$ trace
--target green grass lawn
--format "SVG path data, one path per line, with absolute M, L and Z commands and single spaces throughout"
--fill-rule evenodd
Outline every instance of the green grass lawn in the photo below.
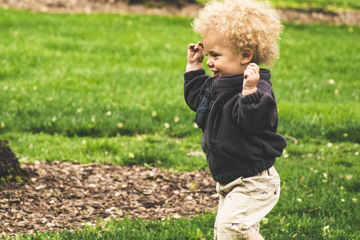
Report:
M 128 165 L 137 164 L 160 167 L 180 171 L 207 168 L 206 161 L 202 156 L 187 156 L 189 152 L 201 151 L 200 143 L 201 131 L 194 127 L 194 114 L 187 107 L 183 99 L 183 74 L 186 62 L 186 50 L 189 43 L 201 40 L 190 28 L 191 18 L 141 15 L 83 14 L 54 14 L 0 9 L 0 137 L 10 141 L 10 146 L 22 161 L 48 161 L 59 160 L 85 163 L 94 162 Z M 282 192 L 280 202 L 262 223 L 262 233 L 266 239 L 360 239 L 359 201 L 360 197 L 359 157 L 360 85 L 358 74 L 360 27 L 354 26 L 306 25 L 285 23 L 281 43 L 281 56 L 272 70 L 272 79 L 279 110 L 279 133 L 287 137 L 289 144 L 284 155 L 278 159 L 276 166 L 282 179 Z M 94 228 L 72 232 L 45 233 L 25 236 L 20 239 L 211 239 L 214 215 L 207 213 L 196 218 L 164 221 L 114 221 L 99 224 Z

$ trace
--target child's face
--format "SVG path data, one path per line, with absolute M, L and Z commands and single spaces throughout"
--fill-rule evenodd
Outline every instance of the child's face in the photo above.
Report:
M 243 73 L 246 67 L 242 66 L 242 57 L 236 54 L 234 50 L 224 45 L 223 40 L 219 34 L 207 33 L 203 38 L 203 43 L 206 54 L 208 56 L 207 65 L 214 74 L 214 77 L 225 75 L 230 75 Z

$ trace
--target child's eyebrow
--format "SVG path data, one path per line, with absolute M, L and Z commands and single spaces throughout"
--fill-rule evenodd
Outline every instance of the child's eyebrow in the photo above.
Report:
M 219 55 L 221 54 L 215 51 L 209 51 L 208 54 L 213 55 Z

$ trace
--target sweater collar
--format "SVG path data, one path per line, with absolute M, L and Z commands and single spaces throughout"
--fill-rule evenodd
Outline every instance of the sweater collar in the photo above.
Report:
M 220 76 L 213 79 L 213 83 L 212 86 L 217 89 L 218 88 L 233 88 L 242 87 L 244 74 L 236 74 L 234 75 L 230 75 Z M 270 83 L 271 84 L 270 80 L 271 74 L 269 69 L 262 69 L 264 68 L 260 69 L 260 80 L 264 80 Z

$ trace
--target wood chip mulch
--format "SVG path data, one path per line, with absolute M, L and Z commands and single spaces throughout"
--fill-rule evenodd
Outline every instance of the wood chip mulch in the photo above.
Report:
M 34 11 L 48 12 L 97 13 L 101 12 L 112 13 L 123 13 L 146 14 L 169 15 L 176 15 L 196 17 L 202 5 L 194 4 L 185 4 L 181 7 L 170 6 L 159 8 L 152 8 L 146 7 L 140 4 L 128 4 L 126 0 L 20 0 L 0 0 L 0 7 L 5 8 L 27 9 Z M 323 22 L 333 24 L 339 24 L 360 25 L 360 11 L 339 9 L 334 11 L 327 11 L 321 8 L 309 9 L 293 9 L 288 8 L 284 9 L 278 9 L 281 20 L 284 21 L 299 23 L 307 23 L 307 24 Z
M 133 218 L 156 219 L 175 218 L 193 216 L 206 211 L 214 212 L 217 206 L 218 197 L 215 190 L 215 183 L 207 171 L 186 172 L 173 174 L 169 172 L 155 168 L 150 169 L 138 166 L 128 167 L 113 165 L 85 164 L 79 164 L 68 162 L 35 162 L 37 163 L 22 163 L 22 168 L 32 173 L 31 181 L 20 183 L 9 183 L 0 185 L 0 236 L 18 233 L 24 233 L 45 232 L 49 230 L 58 230 L 75 228 L 80 228 L 86 225 L 95 225 L 99 218 L 106 219 L 115 218 L 120 219 L 127 217 Z

